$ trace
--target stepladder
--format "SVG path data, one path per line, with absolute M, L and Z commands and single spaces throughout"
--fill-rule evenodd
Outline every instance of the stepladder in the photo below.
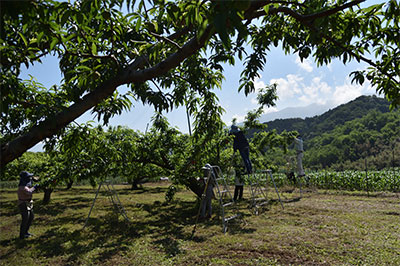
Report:
M 281 200 L 280 195 L 274 180 L 272 173 L 272 171 L 268 169 L 269 170 L 263 170 L 257 173 L 253 173 L 248 175 L 248 179 L 250 184 L 251 198 L 251 202 L 250 206 L 254 213 L 254 214 L 258 215 L 263 208 L 267 207 L 270 201 L 269 196 L 268 198 L 269 184 L 268 179 L 270 179 L 274 187 L 275 191 L 277 195 L 282 208 L 284 208 Z
M 208 182 L 213 182 L 215 194 L 215 198 L 217 199 L 219 203 L 221 219 L 223 232 L 226 233 L 228 229 L 228 225 L 236 219 L 240 218 L 240 214 L 239 214 L 228 185 L 227 181 L 222 172 L 219 166 L 212 166 L 207 163 L 203 169 L 210 181 Z
M 116 191 L 114 186 L 112 182 L 107 180 L 100 183 L 97 190 L 94 200 L 93 200 L 91 208 L 87 217 L 84 225 L 82 229 L 86 227 L 88 221 L 94 207 L 97 198 L 102 187 L 104 189 L 108 198 L 110 202 L 113 207 L 115 213 L 122 216 L 127 222 L 130 222 L 130 219 L 129 219 Z

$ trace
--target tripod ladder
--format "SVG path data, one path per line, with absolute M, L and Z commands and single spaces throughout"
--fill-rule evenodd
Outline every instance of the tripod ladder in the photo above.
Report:
M 221 217 L 222 223 L 223 231 L 225 234 L 228 228 L 228 223 L 233 220 L 240 217 L 237 210 L 235 203 L 233 199 L 226 180 L 219 166 L 212 166 L 212 171 L 209 172 L 215 176 L 215 185 L 217 192 L 217 199 L 218 197 L 221 213 Z
M 100 190 L 102 186 L 105 190 L 107 195 L 110 202 L 113 206 L 114 210 L 117 214 L 121 214 L 126 221 L 130 222 L 130 221 L 121 202 L 115 189 L 113 185 L 110 181 L 105 181 L 100 183 L 98 188 L 94 199 L 90 210 L 87 218 L 83 227 L 84 228 L 86 227 L 87 223 L 94 206 Z
M 253 208 L 256 215 L 258 215 L 261 208 L 269 202 L 268 199 L 267 195 L 268 189 L 268 174 L 273 184 L 278 197 L 279 201 L 281 205 L 282 209 L 284 208 L 277 188 L 274 180 L 272 175 L 272 171 L 268 169 L 269 170 L 265 170 L 261 171 L 261 174 L 255 174 L 249 175 L 249 179 L 252 199 L 251 208 Z

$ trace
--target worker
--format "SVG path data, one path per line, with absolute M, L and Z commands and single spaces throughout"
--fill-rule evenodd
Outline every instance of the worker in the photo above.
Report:
M 234 135 L 234 139 L 233 148 L 235 153 L 238 149 L 243 161 L 248 175 L 252 173 L 252 165 L 249 156 L 249 144 L 245 136 L 241 130 L 236 126 L 232 125 L 229 133 L 230 135 Z

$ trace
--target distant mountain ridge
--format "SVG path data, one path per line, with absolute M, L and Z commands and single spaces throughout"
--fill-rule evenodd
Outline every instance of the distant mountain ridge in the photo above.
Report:
M 360 118 L 372 110 L 376 110 L 383 113 L 388 112 L 390 103 L 385 99 L 374 96 L 361 96 L 352 101 L 329 110 L 321 115 L 317 115 L 312 117 L 302 118 L 296 118 L 276 119 L 267 123 L 268 127 L 268 131 L 275 129 L 280 133 L 285 130 L 288 131 L 297 130 L 305 138 L 309 139 L 328 131 L 333 130 L 336 126 L 345 124 L 345 122 Z
M 266 131 L 276 130 L 279 134 L 283 131 L 298 131 L 303 137 L 305 149 L 303 163 L 306 169 L 321 169 L 330 168 L 340 171 L 348 169 L 354 170 L 379 169 L 400 167 L 400 157 L 394 154 L 400 154 L 400 109 L 389 111 L 390 104 L 386 99 L 375 96 L 360 96 L 354 100 L 330 110 L 320 115 L 304 119 L 300 118 L 278 119 L 268 122 Z M 276 150 L 270 149 L 267 157 L 271 165 L 286 166 L 285 153 L 278 149 Z M 294 153 L 293 144 L 288 151 Z
M 317 104 L 315 103 L 307 106 L 297 107 L 291 107 L 285 108 L 282 110 L 261 115 L 260 119 L 259 119 L 261 123 L 267 123 L 274 120 L 278 119 L 301 118 L 313 117 L 317 115 L 321 115 L 333 107 L 332 106 L 327 104 L 323 105 Z

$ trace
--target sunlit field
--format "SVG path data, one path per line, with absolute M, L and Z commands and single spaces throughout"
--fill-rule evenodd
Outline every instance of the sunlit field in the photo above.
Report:
M 77 265 L 81 264 L 120 265 L 338 265 L 400 265 L 400 193 L 371 192 L 327 190 L 304 188 L 301 199 L 289 200 L 291 196 L 280 187 L 280 193 L 284 208 L 280 205 L 274 189 L 269 194 L 271 201 L 257 216 L 250 208 L 251 196 L 249 186 L 245 187 L 244 200 L 237 202 L 237 208 L 242 217 L 229 225 L 227 233 L 223 233 L 217 200 L 213 200 L 213 215 L 211 220 L 199 221 L 194 231 L 199 206 L 194 193 L 180 187 L 172 202 L 166 203 L 165 196 L 169 183 L 145 183 L 142 189 L 132 191 L 128 185 L 119 185 L 115 187 L 129 221 L 116 213 L 103 188 L 97 198 L 85 228 L 83 228 L 97 190 L 89 186 L 77 186 L 67 190 L 58 187 L 53 193 L 51 202 L 47 205 L 42 204 L 42 193 L 35 194 L 35 219 L 30 231 L 36 236 L 25 240 L 18 240 L 20 217 L 18 212 L 15 189 L 1 189 L 0 255 L 1 265 Z

